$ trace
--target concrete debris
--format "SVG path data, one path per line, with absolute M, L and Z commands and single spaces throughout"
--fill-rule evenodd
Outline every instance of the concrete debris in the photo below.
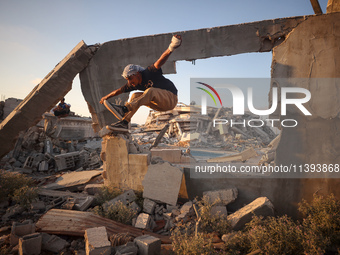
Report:
M 42 250 L 51 252 L 55 253 L 59 253 L 65 248 L 70 246 L 70 243 L 63 239 L 55 235 L 50 235 L 46 233 L 42 233 Z
M 42 241 L 42 237 L 40 233 L 35 233 L 27 235 L 26 235 L 20 238 L 19 241 L 19 255 L 38 255 L 41 253 Z
M 152 236 L 147 235 L 143 235 L 134 239 L 134 243 L 137 245 L 138 249 L 138 254 L 143 255 L 157 255 L 161 254 L 161 240 Z
M 136 196 L 133 190 L 129 190 L 127 191 L 113 199 L 109 201 L 104 204 L 103 203 L 103 208 L 106 212 L 111 205 L 113 205 L 118 202 L 122 202 L 124 205 L 128 205 L 136 200 Z
M 249 204 L 240 209 L 227 217 L 227 218 L 231 223 L 231 225 L 234 230 L 238 230 L 242 229 L 245 225 L 246 223 L 250 222 L 253 216 L 253 215 L 272 216 L 274 215 L 274 207 L 270 200 L 268 198 L 264 197 L 260 197 L 255 200 Z
M 86 255 L 110 255 L 111 253 L 111 245 L 108 239 L 108 235 L 105 227 L 95 227 L 97 228 L 92 228 L 85 230 L 86 251 Z
M 143 197 L 146 198 L 157 201 L 172 205 L 176 205 L 182 181 L 183 175 L 182 171 L 179 168 L 172 166 L 167 162 L 155 165 L 150 165 L 146 174 L 143 181 L 144 190 L 143 193 Z
M 30 234 L 35 233 L 35 224 L 31 221 L 33 220 L 27 220 L 22 223 L 17 222 L 13 222 L 11 230 L 10 240 L 10 244 L 14 246 L 18 244 L 19 240 L 19 238 Z
M 207 196 L 206 197 L 210 203 L 218 205 L 225 205 L 225 206 L 235 201 L 238 195 L 238 191 L 237 188 L 230 188 L 232 189 L 217 190 L 213 191 L 209 191 L 203 192 L 203 196 Z
M 116 247 L 115 246 L 115 251 L 116 251 L 115 255 L 137 255 L 138 253 L 138 248 L 133 242 L 129 242 L 124 245 L 123 245 Z

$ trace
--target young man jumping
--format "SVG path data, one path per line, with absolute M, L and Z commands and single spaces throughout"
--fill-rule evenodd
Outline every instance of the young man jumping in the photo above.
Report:
M 122 76 L 128 81 L 125 85 L 118 89 L 101 98 L 100 103 L 105 105 L 105 107 L 117 117 L 120 121 L 107 126 L 108 129 L 125 132 L 128 131 L 128 125 L 132 117 L 136 112 L 140 106 L 144 105 L 157 111 L 164 111 L 171 110 L 176 106 L 178 101 L 177 94 L 177 90 L 174 84 L 168 79 L 163 76 L 161 67 L 167 60 L 172 52 L 181 45 L 182 40 L 180 35 L 173 36 L 169 46 L 155 63 L 145 69 L 138 65 L 130 64 L 125 67 Z M 114 104 L 107 101 L 110 98 L 134 90 L 140 90 L 145 92 L 136 92 L 131 96 L 130 101 L 123 106 Z

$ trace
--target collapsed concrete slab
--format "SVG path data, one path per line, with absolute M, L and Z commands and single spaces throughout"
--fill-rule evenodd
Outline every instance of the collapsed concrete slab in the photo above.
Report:
M 25 130 L 34 125 L 41 119 L 44 112 L 51 109 L 71 88 L 74 77 L 86 67 L 93 54 L 92 52 L 82 40 L 63 60 L 56 65 L 56 66 L 26 97 L 7 117 L 0 125 L 0 138 L 2 145 L 0 148 L 0 159 L 5 155 L 13 148 L 15 140 L 19 133 L 21 131 Z
M 150 165 L 146 174 L 143 181 L 144 190 L 143 195 L 144 198 L 148 198 L 152 200 L 161 202 L 166 203 L 172 205 L 176 205 L 183 177 L 183 173 L 179 168 L 172 166 L 167 162 L 160 164 Z
M 250 222 L 252 218 L 255 215 L 260 216 L 273 216 L 274 214 L 274 207 L 273 205 L 268 198 L 264 197 L 260 197 L 255 200 L 249 204 L 243 207 L 237 211 L 227 217 L 227 218 L 230 222 L 233 229 L 236 230 L 240 230 L 244 227 L 246 223 Z

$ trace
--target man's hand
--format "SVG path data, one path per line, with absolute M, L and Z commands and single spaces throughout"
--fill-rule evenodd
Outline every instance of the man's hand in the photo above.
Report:
M 177 35 L 177 34 L 173 36 L 170 44 L 169 47 L 170 52 L 171 52 L 175 49 L 179 47 L 181 45 L 182 41 L 181 35 Z
M 107 97 L 105 96 L 101 98 L 100 103 L 101 104 L 103 104 L 106 99 L 107 101 Z

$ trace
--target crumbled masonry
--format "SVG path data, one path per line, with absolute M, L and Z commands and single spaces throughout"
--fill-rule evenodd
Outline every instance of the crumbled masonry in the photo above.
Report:
M 298 179 L 235 178 L 207 179 L 191 178 L 189 169 L 192 163 L 213 163 L 226 162 L 231 165 L 248 164 L 266 166 L 285 164 L 338 163 L 340 136 L 336 136 L 340 125 L 339 78 L 339 33 L 340 6 L 336 0 L 329 0 L 326 14 L 286 18 L 183 32 L 183 46 L 171 56 L 163 70 L 165 74 L 175 72 L 175 61 L 199 59 L 253 52 L 273 52 L 271 72 L 271 87 L 303 87 L 315 95 L 306 106 L 313 114 L 307 117 L 300 115 L 295 109 L 287 109 L 287 118 L 298 119 L 301 125 L 294 129 L 283 128 L 276 133 L 269 127 L 250 128 L 225 125 L 212 125 L 212 118 L 230 119 L 232 115 L 232 109 L 208 107 L 207 115 L 203 116 L 195 105 L 180 104 L 171 111 L 163 112 L 151 111 L 144 125 L 133 127 L 130 134 L 113 134 L 104 126 L 115 121 L 114 117 L 99 104 L 100 96 L 110 91 L 123 81 L 120 73 L 126 62 L 133 63 L 139 60 L 141 65 L 146 66 L 153 62 L 158 48 L 164 48 L 165 42 L 173 34 L 165 34 L 111 41 L 98 46 L 88 46 L 82 41 L 64 58 L 24 100 L 12 98 L 0 103 L 0 172 L 16 176 L 26 176 L 33 180 L 33 187 L 39 188 L 31 204 L 17 203 L 13 196 L 0 198 L 0 248 L 13 254 L 65 253 L 80 254 L 162 254 L 171 242 L 170 235 L 173 230 L 181 230 L 188 226 L 194 231 L 199 231 L 202 218 L 200 208 L 202 195 L 206 195 L 213 204 L 210 211 L 212 216 L 219 216 L 229 221 L 234 232 L 214 234 L 212 240 L 215 250 L 223 250 L 224 243 L 247 224 L 253 215 L 270 216 L 276 213 L 297 217 L 297 203 L 303 199 L 310 200 L 315 192 L 321 195 L 334 193 L 335 197 L 340 197 L 340 178 Z M 71 113 L 69 117 L 58 119 L 47 112 L 72 88 L 72 79 L 80 73 L 82 91 L 93 118 L 84 118 Z M 119 201 L 135 213 L 130 226 L 99 215 L 110 215 L 110 207 Z M 102 188 L 111 186 L 121 189 L 122 193 L 99 205 L 99 199 Z M 193 150 L 204 152 L 207 147 L 214 153 L 223 152 L 228 155 L 217 157 L 194 155 Z M 300 84 L 293 78 L 312 78 L 312 82 Z M 260 118 L 247 112 L 242 118 L 247 120 Z M 117 99 L 122 105 L 127 98 L 125 94 Z M 27 194 L 23 192 L 15 197 L 26 198 Z M 274 112 L 271 117 L 279 119 L 278 113 Z M 140 46 L 147 47 L 142 52 Z M 110 73 L 109 78 L 102 73 Z M 197 41 L 207 42 L 198 45 Z M 146 51 L 152 52 L 144 57 Z

